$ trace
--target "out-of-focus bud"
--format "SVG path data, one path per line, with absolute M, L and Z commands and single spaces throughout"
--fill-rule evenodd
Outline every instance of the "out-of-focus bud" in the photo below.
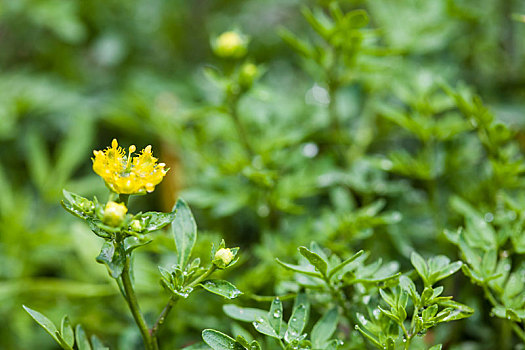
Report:
M 242 57 L 246 54 L 248 41 L 245 37 L 237 32 L 233 31 L 229 31 L 223 33 L 212 42 L 212 47 L 215 54 L 220 57 L 227 58 L 238 58 Z
M 213 262 L 216 266 L 220 268 L 224 268 L 231 263 L 234 257 L 234 255 L 230 248 L 220 248 L 215 254 Z
M 104 211 L 103 220 L 102 218 L 103 223 L 109 226 L 115 227 L 119 227 L 122 223 L 128 210 L 124 204 L 118 203 L 110 201 L 106 205 Z
M 250 88 L 257 77 L 258 77 L 259 73 L 258 69 L 256 65 L 252 63 L 246 63 L 241 66 L 239 76 L 239 84 L 244 88 Z

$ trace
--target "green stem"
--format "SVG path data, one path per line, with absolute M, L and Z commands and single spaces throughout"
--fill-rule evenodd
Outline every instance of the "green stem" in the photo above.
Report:
M 125 292 L 124 296 L 128 304 L 129 308 L 140 331 L 143 339 L 146 350 L 153 350 L 155 349 L 153 345 L 149 330 L 144 318 L 140 310 L 135 292 L 132 284 L 130 272 L 130 260 L 129 255 L 126 259 L 123 271 L 121 277 L 123 287 Z
M 151 338 L 152 345 L 154 350 L 158 350 L 158 345 L 157 334 L 160 328 L 164 323 L 168 315 L 176 303 L 179 299 L 179 297 L 175 295 L 172 295 L 153 326 L 148 332 Z M 201 282 L 208 277 L 216 270 L 216 266 L 212 265 L 208 270 L 193 281 L 185 288 L 193 288 Z
M 281 339 L 278 339 L 279 345 L 280 345 L 282 349 L 286 349 L 285 345 L 284 344 Z
M 511 323 L 513 331 L 516 333 L 523 343 L 525 343 L 525 333 L 523 329 L 517 324 L 513 322 Z
M 482 287 L 485 295 L 486 297 L 489 301 L 494 307 L 498 305 L 498 303 L 494 296 L 492 294 L 487 286 L 488 285 L 483 285 Z
M 509 321 L 504 319 L 505 320 L 501 320 L 505 323 L 503 324 L 508 324 L 510 322 L 511 326 L 512 329 L 517 336 L 525 343 L 525 334 L 524 330 L 519 327 L 519 325 L 512 321 Z M 491 292 L 487 285 L 483 285 L 482 287 L 486 298 L 487 298 L 493 307 L 497 306 L 498 304 L 497 300 L 496 299 Z M 504 332 L 504 329 L 502 329 L 502 332 Z
M 334 298 L 342 309 L 345 316 L 350 324 L 352 323 L 351 310 L 347 308 L 346 302 L 343 295 L 341 291 L 334 286 L 333 286 L 328 277 L 328 276 L 323 275 L 323 279 L 327 285 L 333 298 Z
M 343 142 L 343 133 L 337 109 L 337 94 L 340 84 L 338 77 L 337 68 L 340 57 L 339 53 L 334 51 L 334 61 L 326 70 L 328 94 L 330 99 L 328 106 L 328 110 L 333 138 L 333 143 L 338 165 L 344 167 L 348 164 L 345 155 L 345 146 Z
M 217 268 L 215 265 L 211 265 L 209 269 L 204 273 L 197 278 L 188 285 L 187 288 L 193 288 L 198 284 L 211 275 Z
M 229 115 L 232 119 L 233 123 L 235 127 L 240 140 L 246 152 L 250 158 L 254 156 L 255 153 L 248 139 L 246 130 L 243 123 L 241 121 L 238 112 L 238 102 L 240 98 L 239 94 L 230 98 L 228 104 Z
M 179 298 L 178 296 L 172 295 L 168 301 L 168 302 L 157 319 L 153 327 L 151 328 L 150 333 L 154 347 L 155 350 L 159 348 L 158 347 L 157 333 L 161 325 L 162 326 L 163 325 L 166 318 L 171 310 L 178 300 Z

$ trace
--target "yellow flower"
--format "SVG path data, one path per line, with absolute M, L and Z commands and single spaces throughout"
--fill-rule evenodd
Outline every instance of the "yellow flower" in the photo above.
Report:
M 137 148 L 133 145 L 129 147 L 129 153 L 126 155 L 124 150 L 118 146 L 117 140 L 113 138 L 112 146 L 102 151 L 94 150 L 93 169 L 97 174 L 103 178 L 109 188 L 113 191 L 119 194 L 141 194 L 154 191 L 156 185 L 160 183 L 168 171 L 165 167 L 164 163 L 157 163 L 157 158 L 153 157 L 151 149 L 149 145 L 137 156 L 131 157 Z
M 102 221 L 106 224 L 110 226 L 116 227 L 120 226 L 123 221 L 128 210 L 124 204 L 118 203 L 112 201 L 108 201 L 106 205 L 104 211 L 103 219 Z

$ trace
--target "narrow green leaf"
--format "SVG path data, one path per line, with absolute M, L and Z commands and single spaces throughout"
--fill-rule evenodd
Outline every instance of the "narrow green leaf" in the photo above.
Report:
M 378 339 L 369 334 L 360 327 L 357 325 L 355 327 L 356 331 L 357 330 L 366 338 L 370 341 L 377 347 L 380 349 L 384 349 L 384 348 Z
M 288 343 L 297 338 L 301 335 L 307 322 L 308 318 L 308 313 L 309 309 L 307 304 L 299 304 L 294 307 L 293 311 L 288 323 L 288 327 L 284 337 Z
M 316 272 L 314 268 L 309 266 L 303 266 L 291 264 L 286 263 L 276 258 L 277 263 L 278 263 L 285 268 L 289 270 L 303 274 L 314 277 L 321 278 L 323 277 L 320 273 Z
M 414 303 L 414 304 L 418 304 L 420 300 L 420 297 L 418 292 L 414 283 L 411 279 L 404 275 L 403 275 L 399 277 L 399 281 L 400 287 L 408 293 L 411 297 Z
M 202 337 L 205 343 L 210 346 L 214 350 L 243 350 L 245 349 L 232 338 L 225 334 L 215 330 L 211 329 L 205 329 L 202 333 Z
M 324 314 L 314 326 L 311 333 L 311 339 L 314 348 L 321 348 L 332 335 L 335 331 L 337 327 L 339 316 L 336 306 Z
M 429 283 L 432 285 L 441 280 L 446 278 L 455 273 L 462 267 L 463 263 L 461 261 L 457 261 L 452 263 L 440 270 L 433 273 L 432 274 L 429 279 Z
M 206 280 L 198 285 L 210 292 L 224 297 L 228 299 L 233 299 L 237 297 L 243 293 L 234 286 L 234 285 L 227 281 L 223 280 L 211 279 L 213 280 Z
M 109 350 L 109 348 L 105 346 L 104 345 L 100 339 L 95 335 L 92 335 L 91 338 L 91 342 L 93 350 Z
M 61 335 L 64 341 L 69 347 L 73 347 L 74 343 L 74 332 L 69 319 L 67 315 L 63 317 L 61 324 Z
M 269 323 L 273 329 L 274 329 L 276 334 L 280 334 L 283 314 L 283 308 L 281 300 L 278 298 L 276 298 L 272 301 L 268 315 L 268 319 Z
M 59 334 L 57 329 L 53 322 L 46 317 L 42 314 L 36 311 L 31 309 L 23 304 L 23 307 L 28 314 L 41 326 L 45 329 L 45 331 L 53 337 L 57 343 L 61 344 L 61 342 L 59 338 Z
M 178 262 L 181 267 L 184 268 L 188 262 L 197 236 L 197 226 L 190 209 L 184 200 L 180 198 L 177 202 L 173 211 L 178 213 L 172 223 L 172 229 L 178 254 Z
M 85 332 L 80 324 L 78 324 L 75 330 L 76 342 L 78 350 L 91 350 L 91 347 L 88 339 Z
M 354 261 L 361 256 L 364 252 L 365 251 L 361 250 L 355 254 L 330 270 L 328 277 L 330 278 L 339 271 L 343 268 L 350 263 Z
M 427 264 L 423 258 L 416 252 L 412 252 L 411 257 L 411 262 L 414 267 L 426 285 L 428 284 L 428 275 L 429 273 Z
M 328 265 L 326 261 L 317 254 L 311 251 L 305 247 L 298 247 L 299 251 L 317 270 L 324 276 L 326 276 L 327 270 Z
M 223 311 L 230 317 L 236 320 L 247 322 L 253 322 L 258 319 L 267 317 L 267 311 L 259 309 L 253 308 L 243 308 L 233 304 L 227 304 L 223 306 Z

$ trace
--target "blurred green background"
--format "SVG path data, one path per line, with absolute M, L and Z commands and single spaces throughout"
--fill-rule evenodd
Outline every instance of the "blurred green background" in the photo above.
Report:
M 205 257 L 211 244 L 224 237 L 229 246 L 241 246 L 241 264 L 229 277 L 245 292 L 270 295 L 284 291 L 273 258 L 294 256 L 296 247 L 315 239 L 339 253 L 365 248 L 388 261 L 397 260 L 406 268 L 411 249 L 457 257 L 456 249 L 439 238 L 443 228 L 459 220 L 446 208 L 449 193 L 460 193 L 473 202 L 483 202 L 483 152 L 472 132 L 442 142 L 428 178 L 413 170 L 390 171 L 381 165 L 392 149 L 404 149 L 413 154 L 421 145 L 415 136 L 388 118 L 390 109 L 428 111 L 438 118 L 452 108 L 444 93 L 439 91 L 438 81 L 473 87 L 501 120 L 511 127 L 517 147 L 525 148 L 525 26 L 516 15 L 525 12 L 525 2 L 516 0 L 395 0 L 339 1 L 344 9 L 365 9 L 370 17 L 361 49 L 348 69 L 353 78 L 338 90 L 335 108 L 350 144 L 344 144 L 347 163 L 340 165 L 331 149 L 326 83 L 319 67 L 295 53 L 279 34 L 279 28 L 286 28 L 299 37 L 316 42 L 318 37 L 301 14 L 301 8 L 323 6 L 330 1 L 269 0 L 191 1 L 163 0 L 0 0 L 0 318 L 0 349 L 53 349 L 53 342 L 22 309 L 22 303 L 45 313 L 56 322 L 65 314 L 116 349 L 140 348 L 136 329 L 104 267 L 94 261 L 102 242 L 59 206 L 62 188 L 106 200 L 105 184 L 91 170 L 92 149 L 103 149 L 116 137 L 123 146 L 134 144 L 140 149 L 152 143 L 155 154 L 172 169 L 154 194 L 133 199 L 130 210 L 170 210 L 177 196 L 182 195 L 194 209 L 200 231 L 198 252 Z M 214 56 L 210 44 L 215 36 L 235 28 L 250 37 L 247 60 L 257 64 L 263 76 L 239 103 L 239 114 L 256 155 L 247 157 L 230 121 L 222 110 L 223 90 L 208 77 L 207 70 L 228 71 L 232 63 Z M 176 349 L 199 340 L 203 328 L 227 329 L 221 298 L 199 295 L 177 308 L 160 338 L 165 347 Z M 158 281 L 157 266 L 174 262 L 173 245 L 168 233 L 159 233 L 157 239 L 137 256 L 135 273 L 143 307 L 150 322 L 166 300 Z M 450 343 L 467 348 L 491 348 L 498 336 L 482 330 L 491 329 L 490 321 L 479 314 L 459 327 Z M 455 288 L 467 302 L 480 292 L 459 281 Z

